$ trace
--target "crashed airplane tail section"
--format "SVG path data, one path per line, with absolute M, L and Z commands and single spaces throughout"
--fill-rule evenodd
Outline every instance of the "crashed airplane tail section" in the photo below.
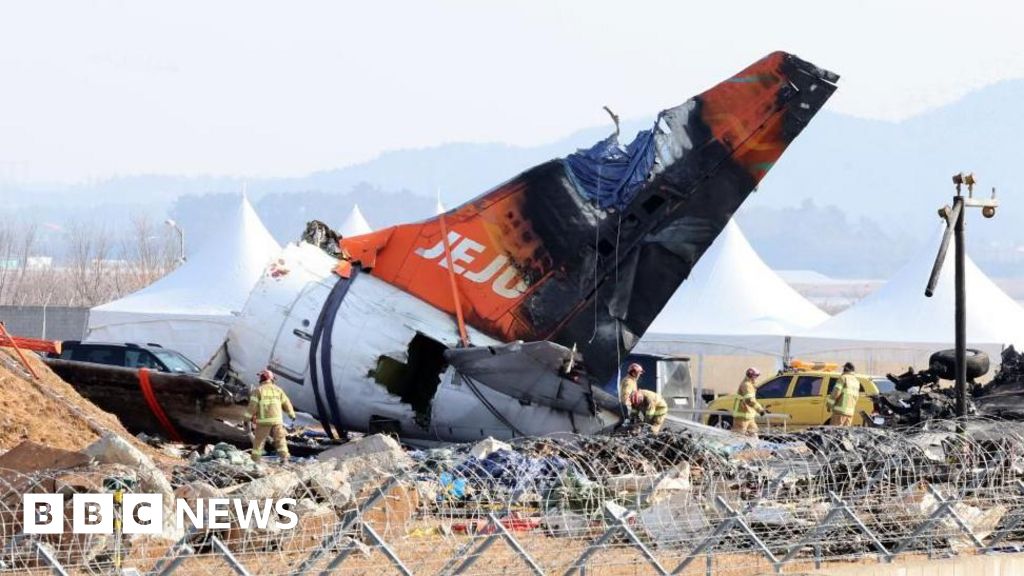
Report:
M 270 366 L 296 406 L 319 417 L 327 430 L 383 431 L 425 441 L 550 434 L 565 431 L 598 434 L 622 419 L 617 400 L 592 386 L 616 372 L 617 359 L 631 349 L 741 203 L 834 90 L 835 76 L 787 54 L 775 53 L 683 105 L 661 113 L 654 127 L 623 148 L 613 137 L 564 159 L 544 163 L 440 217 L 341 240 L 342 261 L 305 242 L 287 247 L 259 281 L 229 333 L 225 355 L 237 377 L 252 385 L 258 371 Z M 456 294 L 466 320 L 465 333 L 476 347 L 463 347 L 454 323 Z
M 778 51 L 682 105 L 662 112 L 651 130 L 640 133 L 630 145 L 621 148 L 614 136 L 567 158 L 544 163 L 440 217 L 343 240 L 343 248 L 372 275 L 448 313 L 455 313 L 455 300 L 450 287 L 446 243 L 467 324 L 498 340 L 549 340 L 581 350 L 588 372 L 601 381 L 615 372 L 618 362 L 635 344 L 739 206 L 834 91 L 837 76 L 790 55 Z

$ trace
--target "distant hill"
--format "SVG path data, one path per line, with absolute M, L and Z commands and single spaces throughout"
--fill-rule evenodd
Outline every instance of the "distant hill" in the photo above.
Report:
M 1024 271 L 1024 226 L 1024 196 L 1017 173 L 1018 135 L 1024 133 L 1024 116 L 1018 108 L 1024 99 L 1024 79 L 994 84 L 943 107 L 899 123 L 861 119 L 825 112 L 796 141 L 737 215 L 749 238 L 770 265 L 781 268 L 808 268 L 839 277 L 883 277 L 894 270 L 937 225 L 936 209 L 949 202 L 953 191 L 949 177 L 958 170 L 974 170 L 980 180 L 980 195 L 997 185 L 1004 204 L 991 222 L 972 212 L 968 231 L 973 258 L 992 275 L 1021 276 Z M 216 194 L 238 194 L 244 183 L 261 216 L 279 241 L 294 239 L 307 219 L 317 218 L 337 225 L 357 202 L 375 228 L 431 215 L 437 190 L 450 206 L 480 194 L 533 165 L 589 145 L 610 133 L 611 125 L 587 128 L 550 144 L 528 147 L 491 144 L 449 143 L 428 148 L 388 152 L 368 162 L 316 172 L 300 178 L 252 179 L 162 176 L 132 176 L 68 187 L 35 186 L 29 189 L 0 188 L 1 212 L 44 221 L 95 220 L 115 226 L 129 215 L 143 213 L 158 219 L 170 213 L 198 240 L 216 223 L 204 222 L 203 213 L 217 205 Z M 623 123 L 623 142 L 652 123 L 648 118 Z
M 899 123 L 872 121 L 827 113 L 814 121 L 767 177 L 763 185 L 764 195 L 754 195 L 747 207 L 795 205 L 809 198 L 819 205 L 834 205 L 855 218 L 863 216 L 874 220 L 891 233 L 928 233 L 938 207 L 949 202 L 953 192 L 950 175 L 961 170 L 973 170 L 981 183 L 976 193 L 988 195 L 992 186 L 999 188 L 1004 202 L 995 219 L 976 223 L 970 226 L 970 234 L 989 242 L 1024 244 L 1024 229 L 1018 224 L 1024 220 L 1024 177 L 1017 171 L 1020 135 L 1024 132 L 1024 112 L 1020 111 L 1024 96 L 1024 79 L 999 83 L 970 94 L 959 101 Z

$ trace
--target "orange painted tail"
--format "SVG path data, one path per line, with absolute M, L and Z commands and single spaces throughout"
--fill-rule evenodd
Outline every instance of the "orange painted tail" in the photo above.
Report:
M 780 51 L 768 56 L 706 92 L 660 114 L 654 127 L 623 149 L 612 138 L 567 158 L 545 162 L 446 214 L 452 265 L 467 324 L 502 340 L 552 340 L 569 347 L 577 345 L 591 374 L 602 379 L 616 372 L 618 359 L 631 349 L 743 201 L 833 92 L 837 76 Z M 451 314 L 455 312 L 440 221 L 436 218 L 342 240 L 343 248 L 374 275 Z

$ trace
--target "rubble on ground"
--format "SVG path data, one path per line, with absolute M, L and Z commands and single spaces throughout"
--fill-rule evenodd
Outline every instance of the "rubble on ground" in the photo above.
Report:
M 645 436 L 536 438 L 512 440 L 492 451 L 469 445 L 413 452 L 416 482 L 426 513 L 442 517 L 482 517 L 494 502 L 515 508 L 517 526 L 533 519 L 548 536 L 597 537 L 610 505 L 629 510 L 631 522 L 656 544 L 667 546 L 692 539 L 727 516 L 725 506 L 744 511 L 744 522 L 759 536 L 770 540 L 783 532 L 807 531 L 823 520 L 835 504 L 830 494 L 848 498 L 858 507 L 867 507 L 866 526 L 882 535 L 913 528 L 926 520 L 939 504 L 933 497 L 914 508 L 901 507 L 899 494 L 933 486 L 946 496 L 964 498 L 951 508 L 974 533 L 983 534 L 996 530 L 1008 515 L 1006 505 L 988 496 L 955 493 L 950 478 L 970 473 L 1007 474 L 1024 480 L 1024 463 L 1010 457 L 1024 438 L 1024 425 L 1016 425 L 1011 435 L 1005 423 L 978 421 L 959 434 L 956 422 L 934 423 L 930 430 L 899 432 L 867 428 L 815 428 L 797 433 L 769 435 L 757 441 L 737 436 L 706 437 L 687 432 L 667 431 Z M 943 535 L 931 544 L 957 548 L 965 539 L 950 515 L 937 522 Z M 832 553 L 861 552 L 872 545 L 864 538 L 834 544 Z
M 394 438 L 381 434 L 376 434 L 356 439 L 322 452 L 317 457 L 318 461 L 332 463 L 336 469 L 345 473 L 357 494 L 367 485 L 375 482 L 379 483 L 381 478 L 395 474 L 410 467 L 413 461 Z
M 150 446 L 108 433 L 78 452 L 25 443 L 0 456 L 9 492 L 1 497 L 13 519 L 21 512 L 18 494 L 38 486 L 55 492 L 110 491 L 112 478 L 126 489 L 164 494 L 166 504 L 178 497 L 194 505 L 200 498 L 295 499 L 298 528 L 282 531 L 275 520 L 268 528 L 243 530 L 235 517 L 230 528 L 191 534 L 188 541 L 197 550 L 209 549 L 209 535 L 250 551 L 296 551 L 309 549 L 358 507 L 364 507 L 360 520 L 386 539 L 421 534 L 476 533 L 489 530 L 489 514 L 500 510 L 505 529 L 555 538 L 595 538 L 613 523 L 625 522 L 654 547 L 674 547 L 702 537 L 736 510 L 742 510 L 744 525 L 758 537 L 777 542 L 780 534 L 802 534 L 824 520 L 840 499 L 857 509 L 866 527 L 887 541 L 898 541 L 941 509 L 942 499 L 956 496 L 955 502 L 922 542 L 954 550 L 971 544 L 961 522 L 976 534 L 992 534 L 1014 517 L 1009 503 L 979 489 L 987 482 L 970 478 L 982 473 L 1009 485 L 1024 474 L 1024 424 L 976 420 L 967 426 L 948 421 L 904 432 L 878 429 L 822 427 L 753 439 L 735 435 L 703 436 L 691 431 L 665 430 L 654 435 L 568 436 L 498 440 L 409 451 L 388 435 L 371 435 L 325 451 L 315 459 L 253 462 L 247 452 L 229 444 L 204 445 L 169 470 L 144 451 Z M 85 545 L 57 550 L 71 563 L 87 563 L 110 555 L 112 540 L 93 538 Z M 829 554 L 861 553 L 872 548 L 869 540 L 860 537 L 827 543 Z M 168 543 L 181 536 L 167 528 L 162 536 L 125 540 L 127 550 L 159 538 Z M 33 548 L 11 546 L 13 556 L 32 568 Z M 352 532 L 353 544 L 360 545 L 358 532 Z
M 90 457 L 84 454 L 52 447 L 26 440 L 16 446 L 0 456 L 0 470 L 27 473 L 43 470 L 56 469 L 69 469 L 85 465 L 90 462 Z
M 163 495 L 165 524 L 161 535 L 126 537 L 121 544 L 123 554 L 130 554 L 134 545 L 149 545 L 162 539 L 168 546 L 184 536 L 175 524 L 174 501 L 180 497 L 194 507 L 199 499 L 230 498 L 261 502 L 270 499 L 294 498 L 299 525 L 297 531 L 277 529 L 277 519 L 266 529 L 241 529 L 234 512 L 229 529 L 200 531 L 189 537 L 196 550 L 209 546 L 209 535 L 217 534 L 224 542 L 245 541 L 250 548 L 271 550 L 306 549 L 303 539 L 311 537 L 303 532 L 324 533 L 355 506 L 360 482 L 363 500 L 382 478 L 412 464 L 412 459 L 391 437 L 368 436 L 322 459 L 297 459 L 288 463 L 254 463 L 247 452 L 227 443 L 204 446 L 168 470 L 154 461 L 161 453 L 146 454 L 151 447 L 130 437 L 107 432 L 79 452 L 53 448 L 27 441 L 0 455 L 1 475 L 5 490 L 0 492 L 0 502 L 6 504 L 0 522 L 14 522 L 21 517 L 21 493 L 38 490 L 68 495 L 85 492 L 100 493 L 121 489 L 129 492 L 154 493 Z M 383 504 L 366 512 L 367 522 L 378 522 L 381 533 L 402 529 L 419 508 L 418 492 L 408 486 L 396 485 L 390 490 Z M 53 549 L 56 556 L 64 564 L 88 564 L 110 556 L 113 538 L 89 537 L 88 544 Z M 15 558 L 23 548 L 25 568 L 37 566 L 38 558 L 32 546 L 12 547 Z
M 190 465 L 177 467 L 174 471 L 174 481 L 179 484 L 199 481 L 206 482 L 218 487 L 225 487 L 258 477 L 262 475 L 258 465 L 251 459 L 250 455 L 231 444 L 225 443 L 219 443 L 215 445 L 208 445 L 204 448 L 202 453 L 195 453 L 190 456 Z

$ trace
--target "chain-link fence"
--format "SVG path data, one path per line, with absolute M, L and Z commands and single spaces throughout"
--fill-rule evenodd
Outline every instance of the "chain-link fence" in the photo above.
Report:
M 0 517 L 3 529 L 2 569 L 15 573 L 109 574 L 128 569 L 147 574 L 566 574 L 709 574 L 736 575 L 807 572 L 817 567 L 882 562 L 908 557 L 1014 551 L 1024 536 L 1024 425 L 976 420 L 964 425 L 947 421 L 906 433 L 867 429 L 821 428 L 749 442 L 735 437 L 706 437 L 671 431 L 650 436 L 533 438 L 422 451 L 360 454 L 350 458 L 255 468 L 228 464 L 182 466 L 168 474 L 174 497 L 195 505 L 199 498 L 228 497 L 247 501 L 294 497 L 298 524 L 285 530 L 274 519 L 266 529 L 243 529 L 233 513 L 230 528 L 177 533 L 172 525 L 160 536 L 54 534 L 31 536 L 22 533 L 22 495 L 33 492 L 153 491 L 137 469 L 112 466 L 32 473 L 0 472 Z

